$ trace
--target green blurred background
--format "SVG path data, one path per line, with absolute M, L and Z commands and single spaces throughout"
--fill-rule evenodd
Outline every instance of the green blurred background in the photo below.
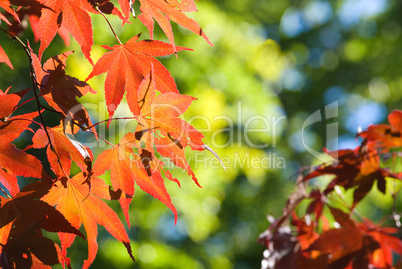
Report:
M 402 83 L 401 70 L 401 45 L 402 2 L 395 0 L 341 0 L 327 1 L 305 0 L 202 0 L 197 3 L 198 13 L 188 14 L 198 21 L 214 45 L 210 47 L 203 39 L 173 23 L 176 45 L 194 48 L 193 52 L 180 52 L 177 59 L 173 56 L 161 58 L 175 79 L 181 92 L 198 98 L 183 117 L 205 134 L 205 143 L 215 150 L 225 163 L 227 171 L 222 168 L 210 152 L 188 152 L 188 159 L 202 187 L 198 188 L 186 174 L 177 169 L 172 170 L 182 183 L 181 188 L 171 182 L 165 183 L 179 214 L 178 223 L 174 226 L 174 215 L 165 205 L 137 188 L 130 210 L 131 226 L 129 233 L 137 262 L 133 264 L 127 255 L 125 247 L 100 227 L 98 255 L 92 268 L 260 268 L 263 248 L 256 242 L 258 235 L 268 227 L 267 213 L 276 217 L 281 214 L 288 195 L 294 190 L 294 174 L 303 166 L 318 164 L 322 161 L 306 150 L 321 152 L 324 147 L 331 149 L 356 147 L 355 134 L 359 127 L 364 129 L 373 123 L 386 122 L 386 116 L 390 111 L 401 107 Z M 1 43 L 8 53 L 16 56 L 11 58 L 16 70 L 12 71 L 2 65 L 0 88 L 4 90 L 12 81 L 14 90 L 29 87 L 29 82 L 19 79 L 20 75 L 29 73 L 25 57 L 18 47 Z M 95 61 L 106 51 L 98 45 L 115 45 L 115 40 L 102 16 L 93 16 L 95 45 L 92 54 Z M 376 220 L 390 211 L 392 200 L 374 192 L 359 208 L 362 214 Z M 67 74 L 85 80 L 91 69 L 89 64 L 79 52 L 79 47 L 73 39 L 68 49 L 78 51 L 68 59 Z M 119 20 L 111 18 L 111 22 L 123 43 L 141 31 L 143 39 L 149 37 L 146 29 L 135 19 L 121 29 Z M 73 262 L 73 268 L 79 268 L 87 255 L 85 241 L 78 238 L 69 252 Z M 103 85 L 105 76 L 100 76 L 89 81 L 98 94 L 82 98 L 81 102 L 96 104 L 103 101 Z M 113 124 L 107 137 L 115 143 L 126 131 L 134 130 L 136 123 Z M 58 36 L 45 52 L 44 59 L 59 53 L 64 44 Z M 102 103 L 89 109 L 94 122 L 104 119 L 106 115 Z M 322 119 L 302 129 L 307 119 L 317 111 Z M 155 39 L 167 41 L 160 29 L 156 27 Z M 122 103 L 117 113 L 129 115 L 128 107 Z M 110 204 L 122 215 L 117 203 Z M 31 44 L 37 51 L 38 44 Z

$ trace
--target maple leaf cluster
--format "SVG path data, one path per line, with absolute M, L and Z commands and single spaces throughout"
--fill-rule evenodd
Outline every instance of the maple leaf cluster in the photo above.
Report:
M 91 58 L 93 35 L 91 13 L 104 17 L 114 34 L 105 14 L 117 16 L 125 23 L 130 23 L 130 14 L 134 12 L 132 2 L 128 0 L 118 0 L 121 10 L 106 0 L 0 0 L 0 22 L 4 22 L 0 30 L 13 39 L 27 54 L 32 84 L 31 88 L 10 93 L 10 88 L 0 92 L 0 207 L 0 268 L 13 268 L 46 267 L 60 263 L 68 267 L 72 266 L 66 251 L 78 236 L 88 241 L 88 258 L 84 261 L 83 268 L 88 268 L 94 260 L 97 252 L 97 224 L 101 225 L 127 248 L 128 255 L 134 260 L 128 235 L 121 220 L 104 200 L 118 200 L 129 226 L 129 206 L 136 186 L 158 199 L 171 209 L 177 221 L 177 212 L 166 189 L 165 179 L 180 184 L 164 166 L 160 156 L 167 158 L 178 167 L 185 170 L 195 183 L 199 184 L 185 157 L 185 149 L 188 145 L 193 150 L 204 150 L 203 135 L 180 117 L 196 98 L 180 94 L 170 73 L 155 57 L 170 55 L 189 49 L 175 45 L 170 19 L 209 41 L 205 34 L 195 21 L 186 16 L 185 12 L 196 11 L 194 0 L 139 0 L 141 13 L 137 18 L 149 29 L 151 40 L 140 40 L 139 33 L 123 44 L 115 34 L 117 44 L 112 47 L 103 46 L 109 50 L 94 64 Z M 42 64 L 43 53 L 57 33 L 63 38 L 67 47 L 71 36 L 78 42 L 85 57 L 93 66 L 86 80 L 82 81 L 66 74 L 66 61 L 71 52 L 66 52 L 48 59 Z M 86 82 L 101 73 L 107 73 L 105 84 L 105 97 L 109 119 L 93 124 L 86 109 L 76 99 L 96 91 Z M 96 128 L 100 124 L 109 124 L 114 120 L 113 116 L 125 94 L 131 114 L 124 118 L 136 120 L 138 124 L 135 130 L 126 133 L 118 144 L 112 144 L 98 134 Z M 88 132 L 96 138 L 105 140 L 110 147 L 95 157 L 90 149 L 75 139 L 76 132 Z M 36 40 L 40 42 L 39 52 L 35 53 L 28 42 L 24 43 L 19 37 L 26 29 L 26 25 L 30 25 Z M 161 26 L 170 43 L 153 40 L 154 20 Z M 26 148 L 18 148 L 14 143 L 24 132 L 33 134 L 31 143 Z M 60 118 L 60 124 L 53 126 L 48 125 L 43 114 L 44 110 Z M 0 61 L 13 68 L 12 63 L 0 43 Z M 60 246 L 42 234 L 43 230 L 59 234 Z M 27 113 L 19 108 L 30 102 L 36 105 L 36 109 Z M 110 170 L 111 185 L 106 184 L 101 176 Z M 73 163 L 79 168 L 80 172 L 72 174 Z M 37 179 L 34 183 L 26 184 L 26 178 Z M 33 152 L 44 152 L 45 158 L 39 157 Z
M 282 216 L 276 219 L 271 216 L 267 217 L 271 223 L 267 230 L 260 235 L 259 242 L 266 248 L 261 268 L 274 268 L 278 269 L 299 268 L 402 268 L 402 259 L 395 260 L 395 255 L 402 256 L 402 241 L 400 235 L 400 215 L 394 210 L 393 214 L 376 224 L 359 214 L 356 206 L 364 199 L 373 188 L 384 194 L 390 191 L 386 184 L 391 183 L 395 184 L 402 179 L 401 173 L 393 172 L 384 164 L 390 159 L 396 161 L 400 157 L 402 126 L 402 111 L 396 110 L 388 115 L 389 124 L 372 125 L 366 130 L 356 135 L 362 139 L 361 145 L 354 149 L 339 150 L 326 153 L 336 161 L 322 164 L 312 169 L 306 174 L 300 173 L 297 182 L 297 189 L 289 197 Z M 313 179 L 317 182 L 325 178 L 331 178 L 324 188 L 316 187 L 309 187 L 308 183 Z M 353 199 L 350 205 L 345 201 L 342 190 L 353 192 Z M 298 206 L 304 202 L 306 206 L 303 216 Z M 385 227 L 387 219 L 391 219 L 395 227 Z M 392 195 L 394 199 L 399 190 L 393 190 Z

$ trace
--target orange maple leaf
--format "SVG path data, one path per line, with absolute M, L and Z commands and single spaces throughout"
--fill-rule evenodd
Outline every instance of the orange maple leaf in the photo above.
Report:
M 140 9 L 142 14 L 138 17 L 144 25 L 148 28 L 150 35 L 151 39 L 153 39 L 154 23 L 154 19 L 156 20 L 168 38 L 170 43 L 176 48 L 174 41 L 173 33 L 170 21 L 171 20 L 188 29 L 196 34 L 202 36 L 212 47 L 212 44 L 196 21 L 186 16 L 183 12 L 196 11 L 196 7 L 193 0 L 186 0 L 180 2 L 176 0 L 139 0 L 141 4 Z
M 136 42 L 141 35 L 137 35 L 123 45 L 116 45 L 111 48 L 105 47 L 111 50 L 105 54 L 100 58 L 87 78 L 86 81 L 97 75 L 108 72 L 105 82 L 105 96 L 108 113 L 111 118 L 120 103 L 126 90 L 131 95 L 130 99 L 135 101 L 128 101 L 131 111 L 134 115 L 138 115 L 140 110 L 137 101 L 136 95 L 140 84 L 149 73 L 152 65 L 154 69 L 154 80 L 159 91 L 164 92 L 178 92 L 176 85 L 168 70 L 157 60 L 153 57 L 164 56 L 175 53 L 172 45 L 159 41 L 144 40 Z M 190 50 L 187 48 L 177 47 L 177 50 Z
M 126 218 L 127 223 L 129 224 L 128 206 L 131 201 L 134 194 L 134 183 L 136 183 L 140 188 L 158 199 L 171 209 L 177 221 L 177 212 L 165 187 L 163 178 L 160 171 L 163 167 L 163 163 L 157 159 L 148 150 L 142 150 L 139 154 L 135 154 L 132 147 L 133 134 L 129 133 L 122 138 L 119 144 L 108 150 L 102 152 L 95 161 L 93 170 L 95 176 L 104 174 L 106 170 L 111 170 L 110 174 L 112 186 L 115 191 L 121 190 L 126 195 L 119 199 Z M 168 177 L 173 180 L 169 172 Z
M 35 265 L 40 266 L 51 265 L 59 263 L 59 248 L 53 241 L 47 238 L 43 237 L 41 229 L 51 232 L 59 232 L 70 233 L 84 237 L 82 233 L 71 225 L 64 217 L 61 213 L 47 203 L 38 199 L 48 191 L 51 185 L 48 181 L 39 181 L 26 186 L 11 199 L 0 197 L 1 204 L 0 211 L 0 242 L 1 246 L 0 251 L 0 267 L 9 268 L 28 268 Z M 34 267 L 38 269 L 44 267 Z
M 7 55 L 1 46 L 0 47 L 0 62 L 4 62 L 5 63 L 12 69 L 13 69 L 12 63 L 11 62 Z M 1 13 L 0 15 L 1 17 Z
M 109 192 L 109 186 L 100 179 L 96 178 L 91 178 L 92 189 L 91 193 L 88 184 L 82 184 L 87 180 L 83 173 L 79 173 L 72 178 L 62 178 L 55 183 L 50 190 L 42 199 L 51 205 L 55 205 L 57 210 L 61 212 L 65 217 L 75 228 L 79 229 L 82 223 L 86 232 L 88 244 L 88 259 L 84 261 L 83 268 L 88 268 L 95 258 L 98 249 L 97 238 L 97 224 L 104 226 L 109 233 L 124 244 L 130 256 L 134 260 L 131 250 L 130 241 L 122 223 L 115 212 L 104 202 L 98 197 L 105 198 L 104 194 Z M 64 257 L 67 253 L 66 249 L 71 246 L 76 236 L 75 234 L 59 233 L 61 244 L 62 254 Z
M 185 157 L 185 149 L 188 145 L 194 150 L 203 150 L 203 135 L 185 121 L 178 117 L 184 113 L 195 98 L 173 92 L 162 93 L 156 96 L 156 83 L 153 77 L 153 67 L 151 71 L 141 83 L 137 95 L 128 94 L 127 99 L 129 104 L 135 104 L 140 106 L 139 115 L 135 117 L 138 123 L 135 133 L 129 131 L 114 148 L 101 153 L 95 162 L 93 171 L 95 176 L 103 174 L 107 170 L 111 170 L 111 178 L 113 189 L 123 191 L 128 196 L 119 199 L 128 223 L 128 206 L 134 193 L 134 181 L 142 189 L 161 201 L 173 211 L 177 220 L 177 213 L 164 184 L 162 173 L 170 180 L 180 185 L 178 180 L 171 175 L 164 167 L 164 163 L 156 158 L 154 148 L 164 157 L 168 157 L 177 166 L 185 170 L 193 179 L 198 186 L 198 182 Z M 136 149 L 137 153 L 132 149 Z
M 90 57 L 90 53 L 93 43 L 93 34 L 91 20 L 88 12 L 96 13 L 96 11 L 88 1 L 84 0 L 39 0 L 41 4 L 45 5 L 48 8 L 43 8 L 39 22 L 39 27 L 41 43 L 39 50 L 39 58 L 41 58 L 44 51 L 53 39 L 60 26 L 64 26 L 77 41 L 80 45 L 83 53 L 88 60 L 93 63 Z
M 15 19 L 19 21 L 18 15 L 17 14 L 15 10 L 10 6 L 11 4 L 9 0 L 0 0 L 0 7 L 1 7 L 6 11 L 12 15 Z M 6 20 L 4 16 L 2 16 L 2 19 L 9 23 L 7 19 Z
M 137 126 L 136 133 L 138 141 L 136 147 L 141 149 L 140 142 L 144 142 L 148 151 L 153 152 L 153 147 L 164 157 L 168 157 L 177 166 L 187 171 L 187 172 L 198 185 L 198 182 L 186 159 L 185 152 L 185 147 L 190 146 L 192 150 L 204 151 L 203 134 L 198 131 L 184 120 L 179 118 L 196 98 L 194 97 L 173 92 L 168 92 L 157 95 L 156 86 L 152 77 L 152 72 L 142 84 L 138 92 L 138 102 L 141 107 L 140 114 L 137 119 L 139 123 Z
M 55 174 L 61 176 L 69 176 L 72 161 L 74 161 L 82 171 L 88 171 L 88 161 L 92 160 L 92 153 L 90 149 L 69 138 L 63 129 L 63 125 L 47 129 L 53 147 L 52 149 L 44 129 L 38 129 L 35 133 L 32 139 L 33 143 L 32 147 L 37 149 L 47 147 L 46 151 L 50 165 Z
M 20 96 L 16 94 L 7 94 L 0 91 L 0 101 L 2 105 L 0 107 L 0 118 L 3 118 L 0 122 L 0 183 L 9 191 L 12 196 L 19 192 L 19 187 L 17 181 L 17 176 L 32 177 L 41 178 L 42 165 L 40 161 L 35 157 L 16 147 L 11 142 L 20 136 L 25 130 L 29 130 L 29 126 L 34 118 L 38 115 L 38 112 L 34 112 L 16 116 L 9 117 L 20 100 Z

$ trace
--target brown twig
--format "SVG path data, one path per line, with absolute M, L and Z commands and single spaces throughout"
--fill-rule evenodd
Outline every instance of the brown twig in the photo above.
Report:
M 29 61 L 30 69 L 30 74 L 32 83 L 32 87 L 35 97 L 37 108 L 42 125 L 48 139 L 49 144 L 52 150 L 56 155 L 59 165 L 62 171 L 65 173 L 63 168 L 59 157 L 57 153 L 54 149 L 54 147 L 52 142 L 43 117 L 41 109 L 43 107 L 40 102 L 39 97 L 37 90 L 40 90 L 37 85 L 41 85 L 37 82 L 35 71 L 33 65 L 33 60 L 31 54 L 31 52 L 23 41 L 18 37 L 8 32 L 7 30 L 0 27 L 0 30 L 7 34 L 14 41 L 16 40 L 22 47 L 28 57 Z

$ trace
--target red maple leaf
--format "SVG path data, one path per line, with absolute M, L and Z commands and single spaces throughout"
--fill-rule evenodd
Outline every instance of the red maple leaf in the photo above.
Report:
M 370 257 L 375 250 L 379 247 L 378 243 L 368 236 L 359 227 L 358 223 L 351 219 L 348 214 L 336 208 L 330 207 L 329 208 L 336 222 L 341 227 L 337 228 L 333 228 L 323 231 L 317 239 L 305 250 L 302 253 L 299 257 L 299 264 L 300 268 L 369 268 Z
M 388 152 L 391 148 L 402 147 L 402 110 L 395 110 L 388 115 L 388 120 L 390 124 L 383 124 L 373 125 L 369 126 L 367 130 L 357 135 L 365 139 L 362 144 L 367 146 L 377 148 L 381 150 L 381 152 Z
M 393 252 L 399 255 L 402 255 L 402 240 L 392 234 L 398 234 L 398 229 L 391 227 L 381 227 L 375 224 L 368 219 L 364 219 L 364 223 L 359 223 L 359 229 L 363 231 L 370 236 L 379 244 L 379 248 L 374 251 L 372 257 L 372 261 L 373 265 L 377 268 L 390 268 L 393 264 Z
M 380 192 L 385 193 L 386 189 L 386 177 L 390 177 L 397 178 L 397 175 L 390 173 L 387 169 L 381 168 L 379 155 L 375 149 L 367 151 L 362 151 L 360 147 L 358 147 L 353 150 L 349 149 L 330 152 L 328 153 L 332 156 L 336 156 L 338 160 L 332 164 L 325 164 L 321 165 L 304 177 L 303 182 L 322 175 L 335 175 L 334 179 L 329 183 L 323 193 L 325 195 L 333 191 L 336 185 L 342 186 L 346 189 L 357 187 L 354 191 L 354 206 L 363 199 L 371 189 L 375 181 L 377 181 L 377 187 Z
M 292 212 L 292 222 L 291 220 L 292 225 L 296 227 L 297 234 L 298 234 L 297 238 L 300 244 L 301 249 L 304 250 L 308 249 L 313 242 L 317 239 L 319 238 L 319 234 L 317 233 L 315 229 L 315 225 L 312 223 L 307 224 L 304 218 L 298 218 L 295 212 Z
M 111 48 L 104 47 L 111 50 L 102 56 L 95 65 L 93 70 L 88 77 L 86 81 L 95 76 L 103 73 L 108 72 L 105 82 L 105 96 L 108 113 L 111 118 L 120 103 L 126 90 L 130 96 L 128 99 L 128 103 L 133 114 L 138 115 L 140 110 L 137 101 L 137 91 L 141 83 L 149 73 L 153 65 L 154 72 L 154 78 L 156 86 L 160 92 L 178 92 L 176 85 L 168 70 L 157 60 L 153 57 L 164 56 L 175 53 L 172 45 L 159 41 L 144 40 L 136 42 L 141 35 L 137 35 L 123 45 L 116 45 Z M 177 47 L 177 50 L 188 50 L 187 48 Z

